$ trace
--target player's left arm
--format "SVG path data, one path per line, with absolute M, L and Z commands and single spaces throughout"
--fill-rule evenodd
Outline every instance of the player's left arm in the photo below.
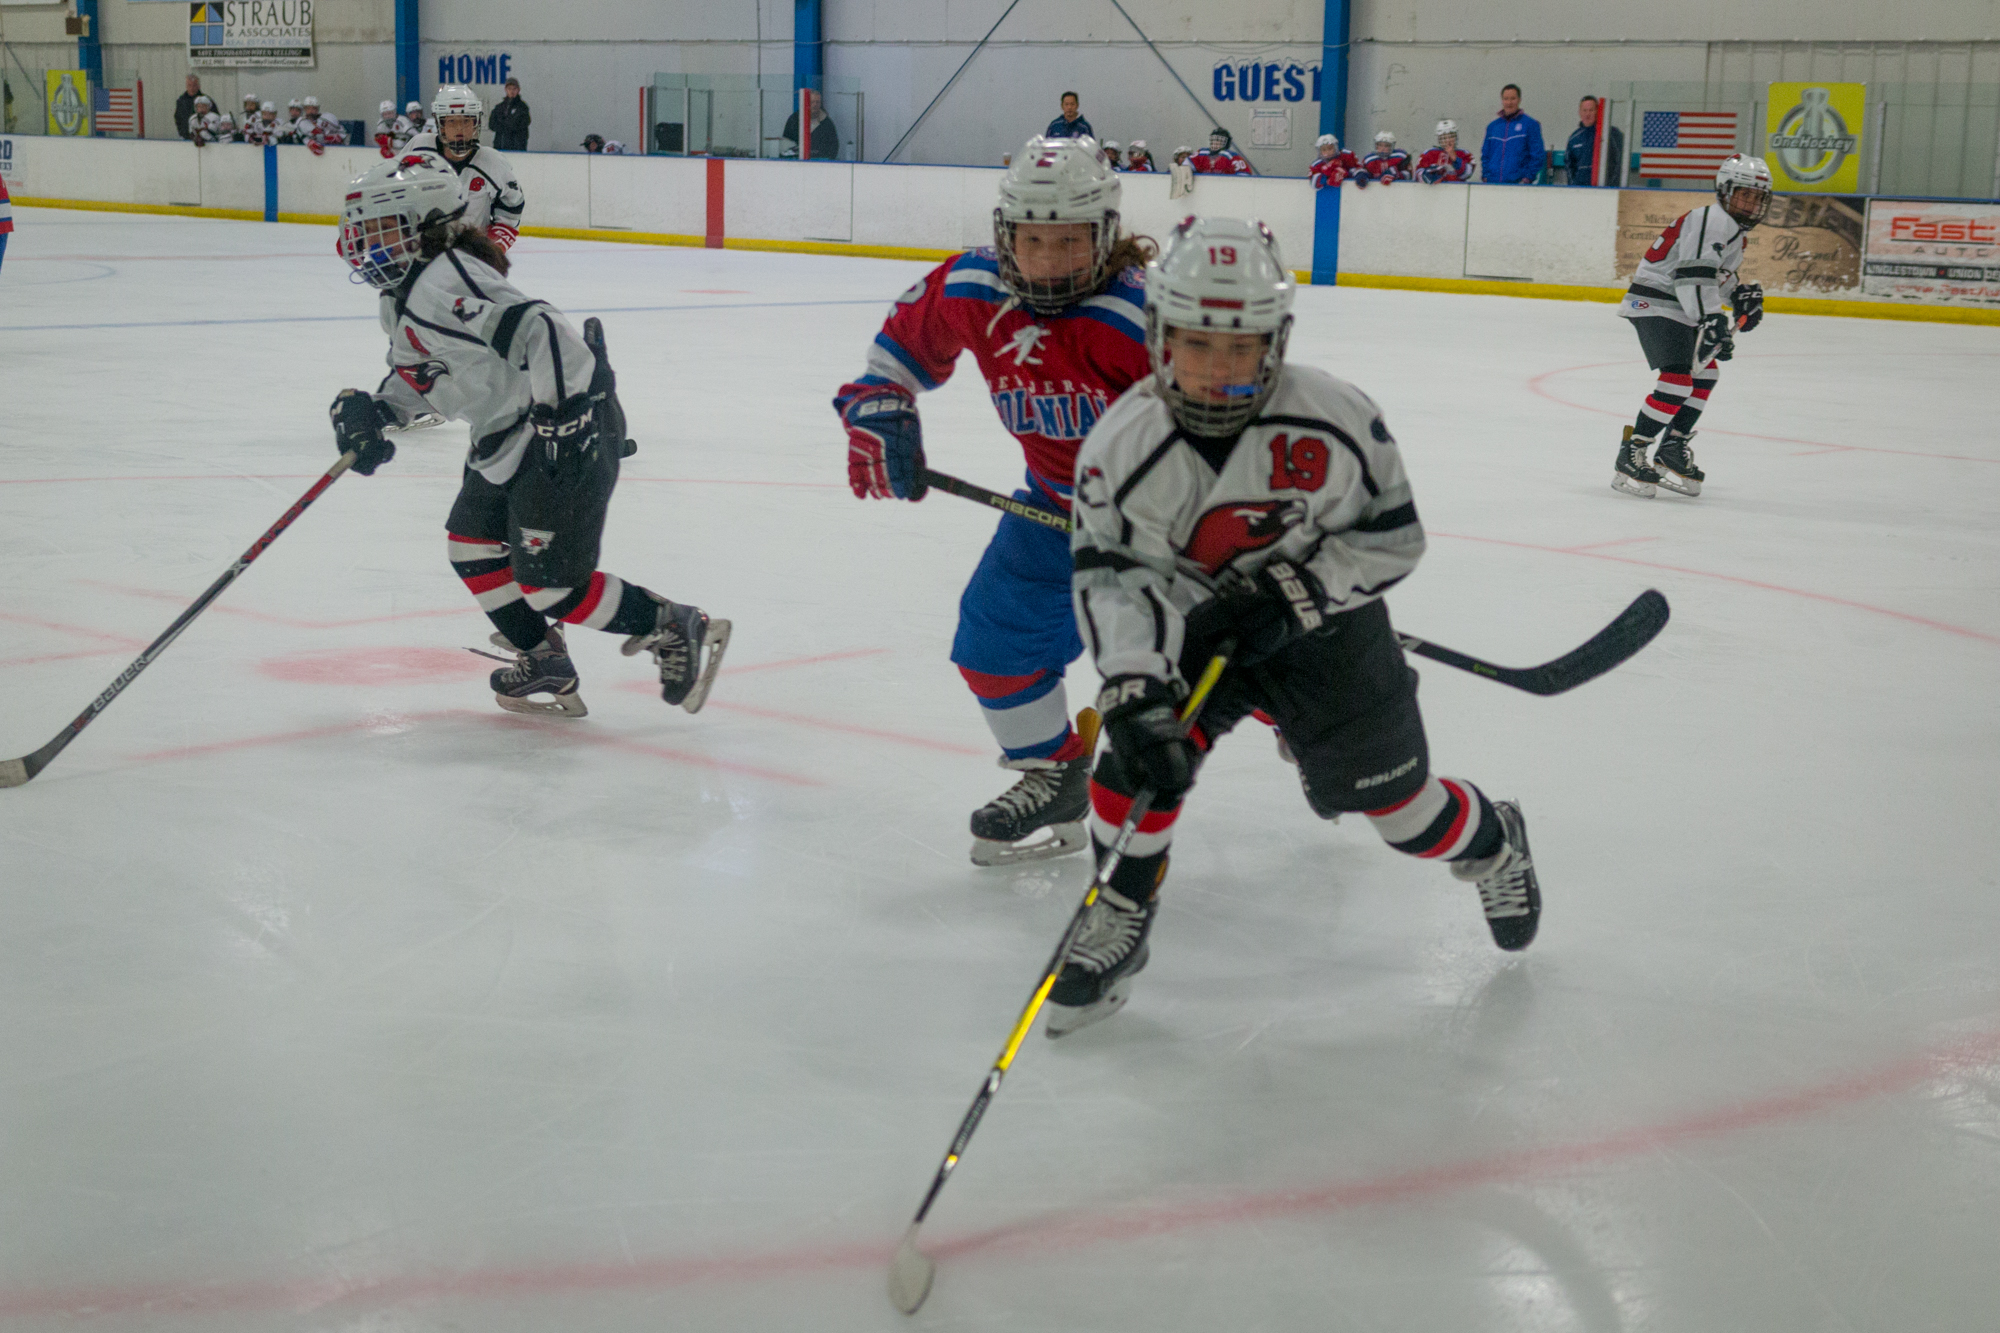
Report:
M 1170 537 L 1171 516 L 1153 503 L 1155 490 L 1163 494 L 1171 484 L 1164 474 L 1170 463 L 1158 467 L 1125 495 L 1119 495 L 1133 452 L 1094 431 L 1079 454 L 1072 540 L 1072 590 L 1078 627 L 1100 672 L 1108 679 L 1144 677 L 1171 689 L 1179 687 L 1178 664 L 1186 623 L 1172 596 L 1177 573 Z
M 491 215 L 486 229 L 487 235 L 505 250 L 510 248 L 518 238 L 520 225 L 525 206 L 525 197 L 515 174 L 509 169 L 505 174 L 491 208 Z

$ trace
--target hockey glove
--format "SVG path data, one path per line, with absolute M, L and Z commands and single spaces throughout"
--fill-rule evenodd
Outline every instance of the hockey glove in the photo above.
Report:
M 383 436 L 383 428 L 396 422 L 392 409 L 362 390 L 346 389 L 340 392 L 330 407 L 330 415 L 335 433 L 337 450 L 343 454 L 353 451 L 358 456 L 350 469 L 362 475 L 372 475 L 379 466 L 393 459 L 396 445 Z
M 1738 328 L 1745 332 L 1751 331 L 1760 323 L 1764 313 L 1764 294 L 1760 283 L 1739 283 L 1732 296 L 1731 301 Z
M 850 486 L 857 498 L 895 498 L 919 501 L 928 491 L 922 476 L 926 466 L 922 444 L 920 422 L 911 399 L 899 389 L 885 387 L 858 395 L 847 403 L 841 414 L 848 433 Z
M 1097 701 L 1112 750 L 1129 779 L 1153 790 L 1155 808 L 1172 807 L 1191 786 L 1198 751 L 1179 718 L 1174 690 L 1165 682 L 1149 676 L 1125 675 L 1109 678 Z
M 1329 628 L 1324 585 L 1308 568 L 1287 559 L 1273 559 L 1248 578 L 1240 576 L 1221 595 L 1226 608 L 1232 608 L 1238 641 L 1237 660 L 1247 666 L 1270 658 L 1303 637 Z
M 593 316 L 585 321 L 582 338 L 594 355 L 596 366 L 589 392 L 597 409 L 600 435 L 620 442 L 620 457 L 628 457 L 637 452 L 637 444 L 626 437 L 627 422 L 617 395 L 615 374 L 609 362 L 601 321 Z
M 1730 316 L 1724 312 L 1718 311 L 1703 317 L 1698 327 L 1694 368 L 1698 370 L 1706 366 L 1711 358 L 1718 361 L 1727 361 L 1733 358 L 1733 337 Z
M 529 421 L 542 464 L 549 476 L 561 479 L 573 476 L 581 464 L 586 452 L 599 436 L 592 396 L 586 392 L 572 395 L 558 404 L 537 403 L 530 410 Z

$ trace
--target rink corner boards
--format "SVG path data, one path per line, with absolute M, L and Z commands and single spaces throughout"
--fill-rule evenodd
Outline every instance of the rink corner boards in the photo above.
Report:
M 1336 286 L 1501 296 L 1517 298 L 1617 303 L 1624 288 L 1493 280 L 1341 272 Z M 1770 313 L 1970 324 L 2000 325 L 2000 310 L 1772 295 L 1765 306 Z M 741 250 L 940 262 L 956 254 L 956 250 L 866 245 L 829 241 L 773 240 L 723 237 L 720 248 Z M 170 204 L 121 203 L 15 196 L 15 206 L 263 221 L 262 212 Z M 528 226 L 519 229 L 524 236 L 628 244 L 704 248 L 709 242 L 702 235 L 587 228 L 551 228 Z M 278 222 L 330 226 L 339 222 L 336 215 L 278 213 Z M 1310 271 L 1297 270 L 1294 276 L 1301 285 L 1311 284 Z

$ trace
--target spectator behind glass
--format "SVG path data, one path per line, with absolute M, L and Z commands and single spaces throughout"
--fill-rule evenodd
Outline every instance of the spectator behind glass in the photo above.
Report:
M 1502 88 L 1500 114 L 1488 125 L 1480 156 L 1481 178 L 1488 183 L 1536 184 L 1541 180 L 1546 164 L 1546 151 L 1540 124 L 1521 110 L 1521 89 L 1509 83 Z
M 1569 138 L 1566 148 L 1569 184 L 1585 186 L 1596 184 L 1593 178 L 1599 105 L 1596 97 L 1585 95 L 1579 105 L 1579 125 Z M 1616 186 L 1621 182 L 1624 151 L 1624 135 L 1615 127 L 1606 127 L 1606 184 Z
M 1043 136 L 1048 139 L 1083 137 L 1095 137 L 1091 123 L 1080 114 L 1080 99 L 1075 91 L 1066 91 L 1060 96 L 1061 115 L 1051 121 Z
M 181 138 L 188 139 L 192 137 L 188 123 L 195 113 L 195 100 L 203 95 L 198 76 L 189 73 L 186 78 L 184 91 L 176 101 L 174 112 L 174 121 L 177 133 Z
M 838 129 L 824 109 L 823 99 L 817 91 L 807 88 L 804 93 L 811 111 L 810 137 L 810 154 L 813 161 L 832 161 L 838 159 L 840 148 Z M 798 152 L 799 132 L 799 112 L 795 109 L 786 121 L 781 136 L 790 142 L 784 151 L 784 156 L 796 156 Z
M 489 113 L 489 127 L 492 132 L 494 149 L 505 152 L 526 151 L 528 144 L 531 115 L 529 106 L 520 96 L 521 87 L 518 78 L 509 78 L 506 83 L 504 97 Z

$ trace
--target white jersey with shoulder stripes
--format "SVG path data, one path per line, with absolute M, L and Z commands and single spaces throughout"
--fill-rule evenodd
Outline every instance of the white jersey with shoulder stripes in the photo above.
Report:
M 536 403 L 554 404 L 590 388 L 596 361 L 578 333 L 555 307 L 526 297 L 500 274 L 465 250 L 453 249 L 422 265 L 396 290 L 382 295 L 381 322 L 390 339 L 389 374 L 375 392 L 404 426 L 428 411 L 472 426 L 471 466 L 495 484 L 505 484 L 516 472 L 530 436 L 529 411 Z
M 1721 311 L 1738 284 L 1747 230 L 1716 203 L 1688 211 L 1664 230 L 1645 253 L 1619 309 L 1621 317 L 1664 317 L 1686 325 L 1697 325 L 1704 316 Z
M 510 245 L 518 232 L 525 206 L 525 198 L 514 169 L 506 157 L 491 146 L 480 144 L 464 162 L 454 162 L 443 153 L 434 131 L 426 130 L 411 137 L 401 150 L 406 153 L 422 152 L 432 154 L 458 173 L 466 195 L 467 209 L 461 221 L 485 233 L 497 227 L 506 232 L 502 245 Z
M 1216 467 L 1182 434 L 1150 378 L 1125 393 L 1088 435 L 1077 460 L 1073 584 L 1078 622 L 1102 675 L 1142 674 L 1175 680 L 1186 612 L 1211 596 L 1215 580 L 1226 568 L 1251 573 L 1280 556 L 1310 568 L 1326 589 L 1329 614 L 1362 607 L 1412 571 L 1426 546 L 1400 455 L 1376 405 L 1354 385 L 1318 369 L 1287 364 L 1267 403 Z

